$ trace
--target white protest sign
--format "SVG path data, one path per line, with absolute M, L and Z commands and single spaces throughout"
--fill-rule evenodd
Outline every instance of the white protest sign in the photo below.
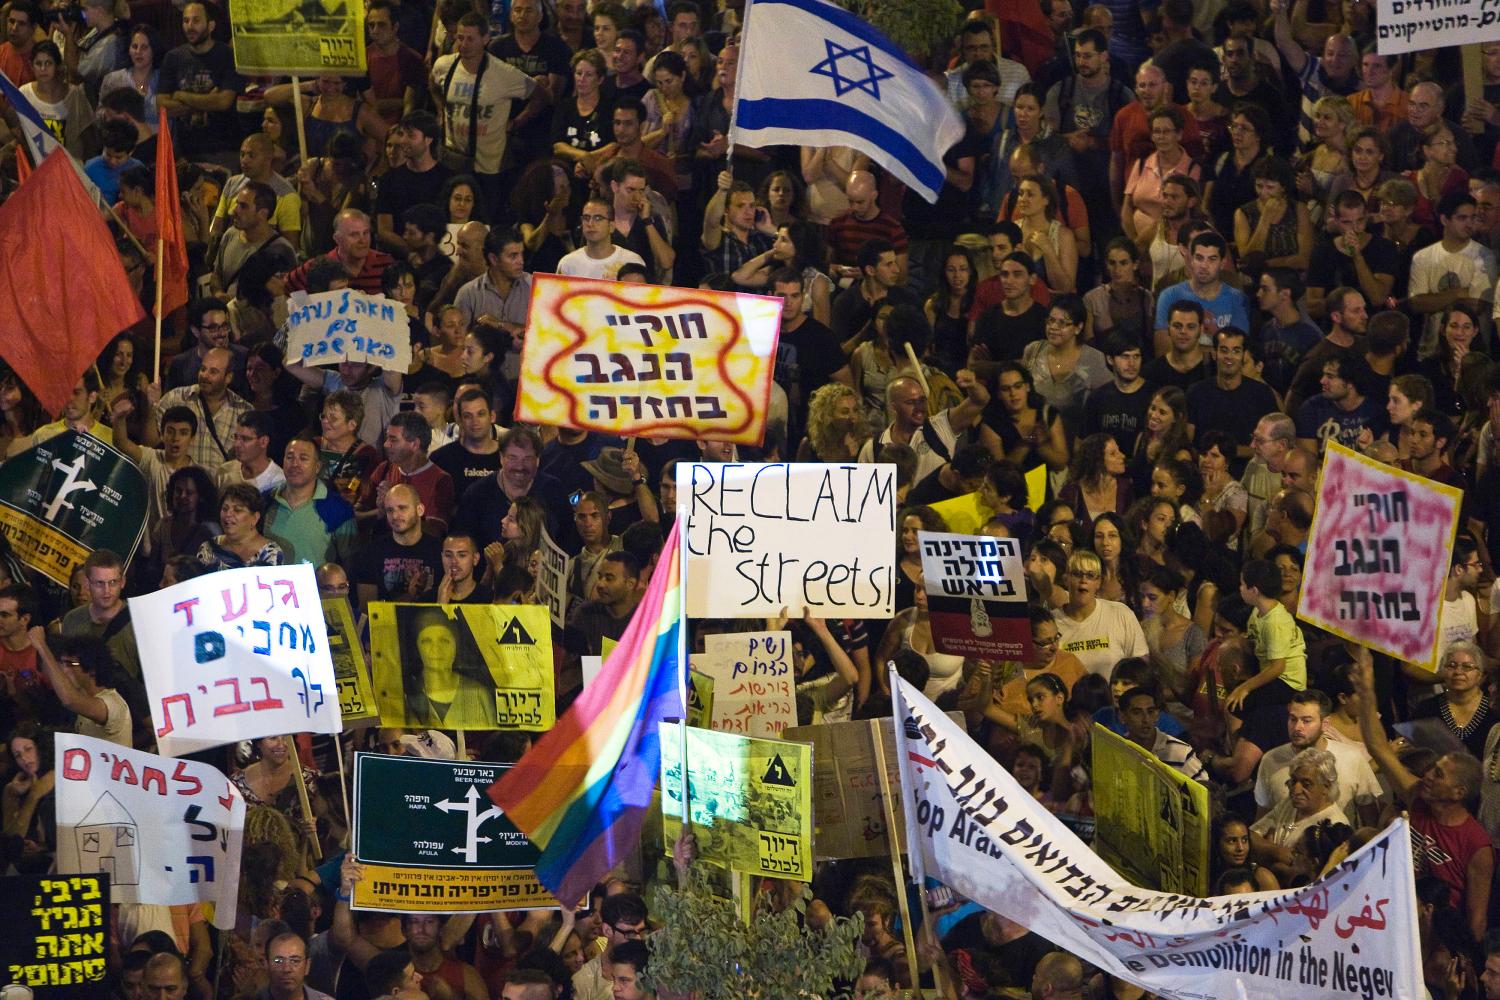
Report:
M 537 590 L 541 602 L 547 606 L 552 623 L 560 629 L 566 626 L 568 595 L 567 587 L 572 561 L 565 551 L 559 547 L 544 527 L 541 536 L 541 565 L 537 580 Z
M 1409 825 L 1400 818 L 1324 877 L 1302 888 L 1205 899 L 1135 887 L 1107 865 L 917 689 L 893 675 L 891 680 L 908 843 L 913 879 L 931 875 L 967 898 L 1014 921 L 1108 973 L 1166 998 L 1269 1000 L 1420 999 L 1424 997 Z
M 796 464 L 684 463 L 677 465 L 678 518 L 685 526 L 687 613 L 692 617 L 763 618 L 787 614 L 795 620 L 809 607 L 815 617 L 889 618 L 894 614 L 895 558 L 895 467 L 891 465 L 800 463 Z
M 1493 0 L 1377 0 L 1376 12 L 1377 52 L 1381 55 L 1393 55 L 1419 50 L 1480 43 L 1500 39 L 1500 10 Z
M 169 905 L 213 903 L 215 925 L 226 930 L 234 928 L 242 838 L 246 808 L 242 795 L 218 769 L 203 763 L 160 756 L 89 737 L 60 732 L 55 735 L 57 860 L 59 874 L 109 874 L 111 902 Z
M 396 300 L 347 288 L 315 294 L 295 293 L 289 298 L 287 359 L 313 366 L 332 365 L 345 361 L 370 363 L 385 369 L 405 373 L 410 368 L 412 352 L 409 319 L 404 305 Z
M 314 568 L 309 563 L 272 567 L 250 567 L 219 571 L 128 601 L 160 752 L 174 756 L 245 739 L 301 732 L 340 733 L 342 725 L 336 682 Z
M 1036 657 L 1032 641 L 1022 554 L 1019 542 L 1011 538 L 919 531 L 918 536 L 930 620 L 936 649 L 942 653 L 983 659 L 1033 661 Z
M 705 654 L 691 657 L 692 668 L 714 679 L 714 694 L 708 729 L 755 737 L 781 738 L 785 729 L 796 726 L 795 679 L 791 656 L 791 633 L 786 631 L 766 632 L 714 634 L 705 638 Z

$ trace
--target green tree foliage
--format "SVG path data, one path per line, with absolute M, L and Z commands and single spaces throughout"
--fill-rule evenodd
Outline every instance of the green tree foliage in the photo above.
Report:
M 964 17 L 964 7 L 956 0 L 837 0 L 841 5 L 865 18 L 878 30 L 894 41 L 915 58 L 922 58 L 952 41 Z

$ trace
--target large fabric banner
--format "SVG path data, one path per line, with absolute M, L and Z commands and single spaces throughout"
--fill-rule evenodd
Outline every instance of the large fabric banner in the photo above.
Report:
M 365 869 L 364 878 L 356 885 L 352 905 L 357 910 L 451 913 L 556 907 L 556 901 L 537 880 L 533 870 L 540 852 L 484 794 L 511 765 L 423 759 L 362 753 L 355 756 L 354 779 L 353 852 Z
M 630 436 L 648 435 L 759 445 L 764 432 L 782 304 L 777 297 L 536 274 L 525 336 L 515 420 Z
M 110 900 L 108 877 L 103 874 L 63 876 L 19 875 L 0 878 L 0 976 L 6 983 L 27 987 L 36 1000 L 102 1000 L 112 995 L 106 977 L 105 937 Z M 0 996 L 13 996 L 8 990 L 0 989 Z
M 1318 881 L 1297 889 L 1207 899 L 1135 887 L 1109 867 L 919 691 L 892 674 L 891 678 L 911 869 L 917 879 L 929 874 L 969 899 L 1024 926 L 1105 971 L 1163 997 L 1190 1000 L 1316 1000 L 1424 997 L 1409 824 L 1400 818 Z
M 128 601 L 160 752 L 175 756 L 245 739 L 302 732 L 337 734 L 342 731 L 339 694 L 314 567 L 307 563 L 274 567 L 248 567 L 215 572 Z
M 326 0 L 229 0 L 229 16 L 236 70 L 244 75 L 361 75 L 367 70 L 363 4 Z
M 555 723 L 556 713 L 551 631 L 547 608 L 538 606 L 401 604 L 379 602 L 369 605 L 371 653 L 374 691 L 382 725 L 471 730 L 512 729 L 545 732 Z
M 1463 491 L 1391 467 L 1330 441 L 1320 474 L 1316 508 L 1308 544 L 1297 616 L 1332 633 L 1406 661 L 1431 668 L 1437 651 L 1441 610 Z
M 234 929 L 245 805 L 238 789 L 215 767 L 194 761 L 173 759 L 74 734 L 59 733 L 55 735 L 57 854 L 58 871 L 65 874 L 106 873 L 110 878 L 112 902 L 170 905 L 213 903 L 215 926 Z
M 1094 847 L 1101 858 L 1140 886 L 1200 896 L 1209 891 L 1210 845 L 1210 808 L 1208 788 L 1172 768 L 1138 745 L 1096 724 L 1091 739 L 1094 781 L 1093 796 L 1096 829 Z
M 773 618 L 786 613 L 794 621 L 808 608 L 815 617 L 890 618 L 893 614 L 896 564 L 895 467 L 890 465 L 798 463 L 794 464 L 680 463 L 677 467 L 677 508 L 687 549 L 688 615 L 694 617 Z
M 108 548 L 129 562 L 143 534 L 147 510 L 148 484 L 143 474 L 126 456 L 89 434 L 67 430 L 0 463 L 0 530 L 20 560 L 63 587 L 68 586 L 71 572 L 96 549 Z

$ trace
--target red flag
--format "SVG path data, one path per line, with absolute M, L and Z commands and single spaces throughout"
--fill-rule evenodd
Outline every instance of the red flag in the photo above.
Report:
M 82 185 L 67 153 L 60 149 L 46 158 L 0 208 L 0 331 L 0 354 L 52 415 L 60 412 L 80 378 L 114 336 L 143 319 L 145 314 L 124 271 L 113 238 Z
M 1055 53 L 1053 32 L 1037 0 L 1007 1 L 985 0 L 985 11 L 997 17 L 1002 41 L 1002 54 L 1024 65 L 1034 76 L 1043 63 Z
M 15 154 L 17 162 L 17 169 L 18 183 L 24 183 L 32 172 L 32 168 L 20 142 L 15 145 Z
M 157 266 L 158 280 L 161 284 L 160 313 L 164 317 L 188 302 L 187 282 L 188 266 L 173 146 L 165 109 L 159 109 L 159 125 L 155 185 L 155 205 L 162 248 Z

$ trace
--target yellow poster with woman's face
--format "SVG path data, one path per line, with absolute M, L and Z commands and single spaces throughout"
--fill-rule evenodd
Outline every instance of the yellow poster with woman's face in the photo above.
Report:
M 551 728 L 556 717 L 551 628 L 547 609 L 541 606 L 404 604 L 377 602 L 369 605 L 372 675 L 376 703 L 383 726 L 420 729 L 479 730 L 505 729 L 543 731 Z

